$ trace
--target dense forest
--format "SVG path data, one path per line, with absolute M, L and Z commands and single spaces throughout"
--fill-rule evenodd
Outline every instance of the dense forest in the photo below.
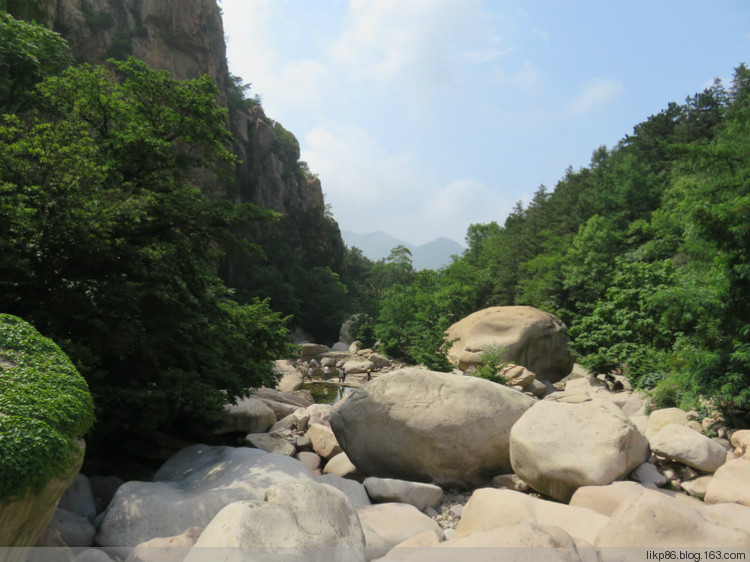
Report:
M 577 360 L 597 372 L 622 372 L 638 387 L 653 391 L 660 405 L 700 406 L 699 397 L 707 398 L 739 421 L 750 409 L 750 72 L 741 64 L 728 88 L 719 83 L 641 122 L 616 147 L 596 149 L 588 168 L 568 170 L 552 192 L 541 186 L 527 206 L 519 203 L 504 223 L 472 224 L 466 235 L 467 251 L 442 270 L 414 271 L 408 249 L 397 246 L 387 259 L 373 263 L 356 248 L 346 249 L 342 263 L 329 263 L 302 240 L 286 240 L 269 226 L 282 220 L 277 214 L 199 189 L 203 181 L 232 182 L 229 171 L 236 161 L 225 109 L 217 103 L 217 88 L 208 77 L 179 81 L 131 57 L 100 65 L 76 64 L 65 41 L 58 34 L 0 13 L 0 312 L 21 316 L 63 348 L 86 379 L 95 398 L 97 423 L 93 444 L 124 430 L 142 434 L 158 429 L 195 436 L 208 430 L 222 404 L 274 380 L 273 359 L 292 354 L 288 334 L 293 326 L 317 326 L 326 337 L 334 337 L 343 318 L 355 313 L 358 338 L 395 358 L 447 370 L 445 329 L 471 312 L 492 305 L 529 304 L 553 313 L 568 323 Z M 293 173 L 309 174 L 283 129 L 278 128 L 279 142 L 288 144 Z M 237 77 L 230 104 L 257 106 Z M 311 217 L 306 230 L 329 228 L 321 217 Z
M 527 206 L 519 202 L 502 226 L 497 223 L 471 225 L 466 235 L 467 250 L 441 271 L 413 271 L 406 248 L 397 248 L 385 262 L 371 264 L 355 249 L 348 250 L 346 280 L 350 293 L 361 298 L 360 337 L 380 340 L 388 354 L 440 368 L 445 368 L 443 332 L 449 325 L 475 310 L 492 305 L 531 305 L 555 314 L 568 325 L 578 361 L 596 373 L 623 373 L 638 387 L 653 392 L 658 405 L 705 409 L 716 405 L 738 423 L 746 423 L 750 409 L 750 70 L 742 63 L 727 88 L 718 79 L 710 88 L 688 97 L 683 104 L 669 103 L 664 110 L 640 123 L 613 148 L 601 147 L 594 150 L 589 167 L 567 170 L 552 192 L 542 185 Z
M 238 299 L 217 274 L 218 266 L 228 254 L 259 256 L 263 250 L 243 232 L 279 220 L 275 213 L 207 194 L 198 188 L 204 181 L 231 181 L 227 172 L 236 157 L 231 151 L 232 139 L 226 127 L 226 110 L 216 103 L 217 89 L 209 77 L 178 82 L 165 71 L 154 71 L 133 57 L 96 66 L 75 63 L 66 42 L 58 34 L 0 13 L 0 267 L 0 310 L 27 320 L 66 352 L 88 383 L 96 404 L 97 427 L 89 445 L 126 431 L 142 435 L 159 429 L 197 436 L 210 430 L 214 415 L 226 403 L 256 387 L 274 384 L 273 360 L 288 353 L 288 318 L 271 308 L 269 299 Z

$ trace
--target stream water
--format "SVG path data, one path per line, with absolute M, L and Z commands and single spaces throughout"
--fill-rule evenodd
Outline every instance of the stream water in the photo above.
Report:
M 302 389 L 310 391 L 313 397 L 315 403 L 329 404 L 332 405 L 342 400 L 345 395 L 356 389 L 333 382 L 312 381 L 314 382 L 307 382 L 302 385 Z

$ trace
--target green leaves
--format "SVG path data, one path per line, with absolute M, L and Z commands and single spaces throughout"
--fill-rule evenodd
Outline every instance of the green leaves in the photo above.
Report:
M 180 82 L 133 59 L 102 66 L 80 65 L 39 84 L 44 109 L 21 118 L 6 114 L 0 121 L 0 288 L 3 309 L 29 319 L 60 343 L 89 381 L 100 419 L 99 438 L 114 430 L 146 431 L 199 426 L 207 430 L 221 403 L 263 384 L 273 384 L 272 361 L 285 348 L 287 322 L 262 301 L 238 306 L 214 271 L 223 247 L 244 253 L 258 248 L 237 238 L 237 233 L 274 215 L 251 206 L 206 198 L 198 187 L 235 160 L 228 149 L 231 139 L 225 127 L 226 112 L 215 103 L 216 89 L 207 77 Z
M 41 81 L 56 74 L 73 63 L 73 58 L 66 42 L 57 34 L 39 25 L 31 24 L 15 19 L 5 12 L 0 12 L 0 113 L 13 113 L 26 112 L 41 103 L 33 88 Z
M 0 418 L 0 500 L 22 496 L 30 488 L 40 488 L 50 479 L 57 476 L 71 464 L 79 452 L 73 441 L 87 433 L 94 421 L 92 399 L 86 383 L 60 348 L 50 340 L 41 336 L 34 328 L 19 318 L 0 313 Z

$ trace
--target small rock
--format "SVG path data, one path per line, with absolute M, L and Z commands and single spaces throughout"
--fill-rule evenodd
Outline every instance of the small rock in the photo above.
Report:
M 652 484 L 658 487 L 663 487 L 668 481 L 667 477 L 661 473 L 659 471 L 653 464 L 647 462 L 640 465 L 631 473 L 630 478 L 635 481 L 644 484 Z
M 298 450 L 308 450 L 312 449 L 312 442 L 309 436 L 298 436 L 296 439 L 296 446 Z
M 244 443 L 251 446 L 265 451 L 271 453 L 281 454 L 287 456 L 294 456 L 296 449 L 291 433 L 288 434 L 280 432 L 274 433 L 258 433 L 245 435 Z
M 691 496 L 701 499 L 705 497 L 708 485 L 713 478 L 712 476 L 702 476 L 691 480 L 681 482 L 681 488 Z
M 422 511 L 429 507 L 438 507 L 443 497 L 443 491 L 438 485 L 387 478 L 367 477 L 363 483 L 371 499 L 376 502 L 392 502 L 409 504 Z
M 321 464 L 321 460 L 320 456 L 313 452 L 307 451 L 302 451 L 296 454 L 296 458 L 311 471 L 314 471 L 320 468 Z
M 499 475 L 493 478 L 492 482 L 492 486 L 496 488 L 505 488 L 521 492 L 526 492 L 529 488 L 528 484 L 515 474 L 506 474 L 502 475 Z

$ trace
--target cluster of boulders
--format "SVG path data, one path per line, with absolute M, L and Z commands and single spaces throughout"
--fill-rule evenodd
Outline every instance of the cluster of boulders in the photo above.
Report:
M 363 374 L 372 371 L 386 372 L 394 367 L 394 363 L 386 357 L 370 348 L 362 348 L 359 342 L 355 341 L 350 344 L 338 342 L 331 347 L 320 344 L 305 343 L 300 344 L 301 355 L 296 365 L 297 372 L 301 374 L 307 373 L 307 367 L 322 368 L 327 367 L 338 370 L 344 370 L 349 375 Z M 290 384 L 294 377 L 289 379 Z M 283 384 L 280 388 L 287 385 Z
M 265 389 L 227 409 L 223 430 L 241 436 L 241 447 L 194 445 L 183 449 L 163 464 L 151 481 L 131 481 L 120 485 L 103 510 L 73 508 L 93 501 L 64 501 L 61 506 L 87 520 L 86 532 L 73 536 L 56 515 L 46 537 L 48 543 L 79 547 L 99 546 L 76 555 L 81 560 L 183 560 L 456 560 L 455 547 L 547 547 L 552 559 L 600 561 L 612 547 L 750 547 L 750 430 L 732 431 L 713 420 L 674 408 L 651 411 L 648 399 L 614 377 L 592 377 L 577 366 L 561 381 L 548 373 L 536 391 L 528 386 L 539 379 L 528 365 L 506 367 L 507 386 L 457 372 L 440 373 L 414 367 L 381 372 L 333 406 L 312 403 L 306 393 Z M 313 360 L 320 363 L 334 350 L 317 349 L 298 364 L 278 364 L 293 383 Z M 494 559 L 493 549 L 477 549 L 471 555 Z M 556 333 L 556 323 L 541 323 L 543 333 Z M 569 359 L 558 353 L 564 369 Z M 461 366 L 472 367 L 466 355 Z
M 472 377 L 413 368 L 381 375 L 334 407 L 318 404 L 298 407 L 262 432 L 247 435 L 247 447 L 189 446 L 167 461 L 150 482 L 131 481 L 120 486 L 104 512 L 95 515 L 89 499 L 84 517 L 91 524 L 87 532 L 72 536 L 57 517 L 53 522 L 67 546 L 100 546 L 100 556 L 144 561 L 162 559 L 164 547 L 180 560 L 195 561 L 220 547 L 260 559 L 321 560 L 425 560 L 424 548 L 521 546 L 554 547 L 569 559 L 598 559 L 597 549 L 607 547 L 750 546 L 750 430 L 730 432 L 729 439 L 705 436 L 702 426 L 686 412 L 673 408 L 646 414 L 646 400 L 629 391 L 613 392 L 594 377 L 581 377 L 565 383 L 565 388 L 538 400 L 514 389 Z M 268 453 L 254 435 L 294 435 L 294 449 Z M 257 400 L 297 400 L 276 391 L 263 391 Z M 442 551 L 429 551 L 429 559 L 440 559 Z M 67 511 L 77 502 L 63 501 Z

